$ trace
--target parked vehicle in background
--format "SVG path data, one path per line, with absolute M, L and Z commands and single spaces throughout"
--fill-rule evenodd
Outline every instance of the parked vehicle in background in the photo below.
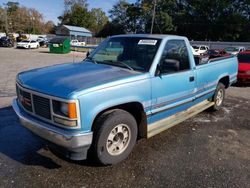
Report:
M 19 35 L 16 39 L 16 42 L 20 42 L 24 40 L 28 40 L 27 36 L 24 34 L 19 33 Z
M 230 56 L 230 54 L 223 50 L 213 49 L 209 49 L 206 54 L 209 56 L 209 59 L 218 58 L 219 57 Z
M 70 45 L 73 46 L 86 46 L 86 43 L 84 42 L 80 42 L 77 40 L 71 40 Z
M 21 48 L 30 49 L 39 48 L 39 43 L 37 41 L 33 40 L 24 40 L 18 43 L 17 44 L 17 48 Z
M 194 56 L 199 56 L 200 54 L 194 50 L 196 49 L 193 48 L 193 46 L 191 46 L 191 49 Z
M 242 51 L 244 52 L 240 52 L 238 55 L 239 66 L 238 71 L 238 82 L 241 83 L 250 83 L 250 51 Z
M 239 53 L 246 50 L 245 47 L 228 47 L 224 49 L 226 52 L 232 55 L 238 55 L 238 53 Z
M 137 34 L 133 35 L 121 35 L 110 37 L 102 43 L 81 63 L 72 63 L 43 68 L 19 73 L 16 78 L 17 98 L 13 100 L 13 107 L 20 119 L 21 124 L 32 132 L 48 141 L 52 149 L 74 160 L 85 160 L 90 147 L 96 159 L 104 165 L 115 164 L 125 159 L 131 152 L 138 137 L 149 138 L 209 108 L 217 111 L 222 107 L 225 96 L 225 89 L 237 80 L 238 63 L 237 58 L 233 56 L 210 60 L 203 64 L 195 64 L 190 44 L 186 37 L 167 35 L 160 35 Z
M 48 46 L 48 39 L 45 37 L 39 36 L 37 40 L 37 42 L 38 42 L 40 47 L 44 46 Z
M 209 50 L 209 47 L 204 45 L 194 45 L 192 46 L 195 52 L 194 56 L 195 55 L 199 55 L 204 54 Z
M 14 47 L 14 42 L 11 38 L 7 37 L 3 37 L 1 38 L 0 39 L 0 47 Z

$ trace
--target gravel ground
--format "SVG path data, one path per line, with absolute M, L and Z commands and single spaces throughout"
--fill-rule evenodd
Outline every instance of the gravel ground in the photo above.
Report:
M 90 160 L 78 162 L 70 161 L 52 154 L 47 148 L 43 142 L 19 125 L 17 118 L 10 105 L 12 100 L 15 96 L 15 76 L 18 72 L 29 69 L 73 61 L 75 55 L 75 63 L 83 59 L 84 54 L 80 53 L 61 55 L 51 54 L 47 53 L 47 49 L 29 50 L 5 49 L 0 47 L 0 169 L 0 187 L 240 187 L 238 188 L 250 187 L 250 118 L 249 114 L 250 104 L 250 87 L 232 87 L 227 90 L 227 98 L 223 109 L 218 112 L 210 112 L 206 111 L 148 140 L 145 139 L 139 140 L 132 153 L 127 160 L 116 165 L 104 167 L 95 165 L 97 164 Z

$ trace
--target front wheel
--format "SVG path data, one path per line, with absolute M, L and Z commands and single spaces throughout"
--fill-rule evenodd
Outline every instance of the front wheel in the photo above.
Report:
M 212 99 L 213 102 L 215 103 L 213 107 L 212 105 L 212 110 L 216 111 L 220 110 L 220 109 L 222 106 L 224 102 L 225 96 L 225 85 L 221 83 L 218 83 L 215 93 Z
M 94 136 L 93 143 L 95 156 L 99 162 L 105 165 L 115 164 L 120 162 L 129 156 L 136 142 L 137 136 L 137 124 L 135 118 L 129 113 L 123 110 L 116 110 L 108 111 L 99 117 L 96 123 L 96 127 L 94 132 Z

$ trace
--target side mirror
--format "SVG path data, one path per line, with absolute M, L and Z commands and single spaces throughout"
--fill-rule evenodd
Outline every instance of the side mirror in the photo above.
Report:
M 164 67 L 166 67 L 166 71 L 167 70 L 172 72 L 173 71 L 179 71 L 180 69 L 180 62 L 178 60 L 174 59 L 165 59 L 164 62 Z
M 180 62 L 178 60 L 172 59 L 165 59 L 164 62 L 161 63 L 157 65 L 157 67 L 156 71 L 155 76 L 159 76 L 163 73 L 171 73 L 176 72 L 180 70 Z

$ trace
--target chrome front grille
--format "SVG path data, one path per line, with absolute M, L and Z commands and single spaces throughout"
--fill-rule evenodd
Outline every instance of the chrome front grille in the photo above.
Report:
M 34 94 L 30 92 L 26 91 L 17 85 L 17 93 L 19 102 L 22 106 L 24 109 L 38 117 L 44 118 L 47 120 L 51 120 L 51 106 L 50 99 Z
M 50 100 L 46 98 L 36 95 L 33 95 L 33 100 L 34 112 L 35 114 L 47 119 L 51 120 L 51 115 Z
M 79 113 L 79 106 L 78 101 L 74 100 L 67 100 L 51 96 L 41 93 L 27 89 L 23 87 L 17 82 L 16 85 L 16 89 L 18 100 L 19 105 L 29 114 L 42 120 L 46 122 L 50 123 L 59 127 L 61 127 L 69 129 L 75 129 L 80 128 L 80 120 L 79 115 L 78 113 L 78 118 L 72 119 L 67 118 L 69 117 L 62 116 L 59 114 L 54 113 L 53 108 L 53 104 L 56 101 L 68 103 L 72 101 L 76 103 L 77 105 L 77 110 Z M 76 126 L 72 127 L 66 126 L 55 121 L 55 118 L 59 118 L 72 121 L 77 121 Z

